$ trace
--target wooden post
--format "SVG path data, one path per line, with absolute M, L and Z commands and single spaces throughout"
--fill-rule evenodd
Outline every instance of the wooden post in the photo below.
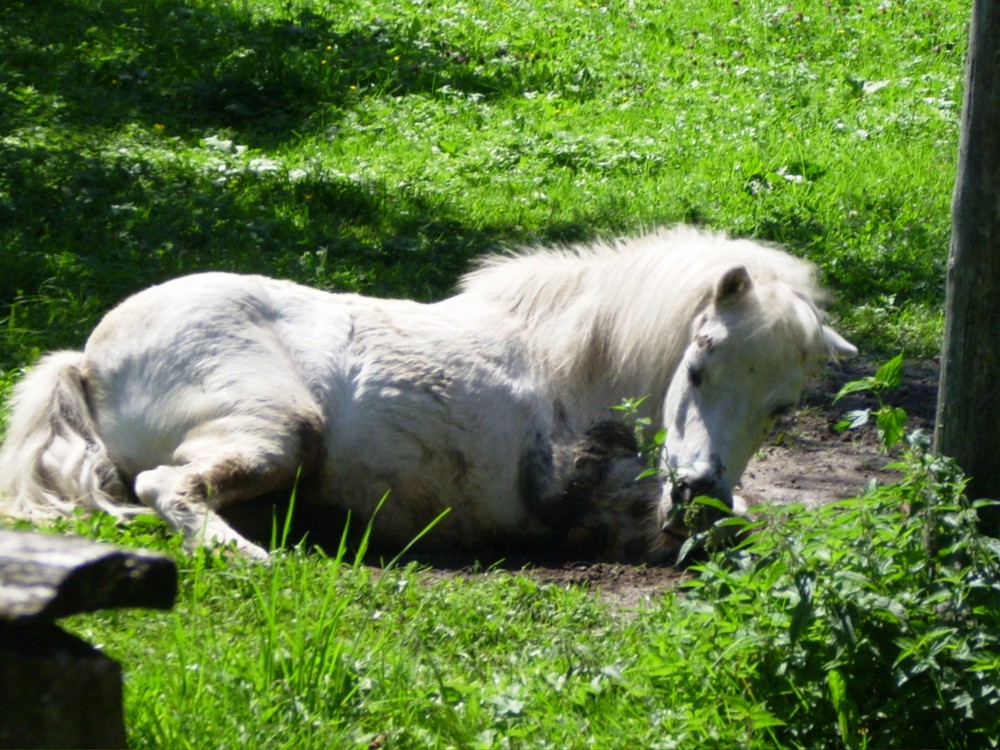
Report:
M 970 478 L 969 496 L 1000 499 L 1000 0 L 975 0 L 970 31 L 958 169 L 953 199 L 953 230 L 947 276 L 946 319 L 935 436 L 935 451 L 953 457 Z M 1000 516 L 994 514 L 984 522 L 984 529 L 992 534 L 1000 531 Z
M 76 538 L 0 530 L 0 748 L 125 748 L 120 665 L 51 622 L 54 618 L 106 608 L 132 606 L 170 609 L 177 594 L 176 566 L 170 558 L 141 551 L 125 550 Z

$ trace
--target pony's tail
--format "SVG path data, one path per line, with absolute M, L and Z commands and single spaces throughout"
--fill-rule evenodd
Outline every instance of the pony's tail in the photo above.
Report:
M 105 511 L 120 517 L 134 515 L 136 511 L 122 505 L 127 499 L 127 492 L 98 434 L 88 405 L 83 368 L 86 356 L 81 352 L 63 351 L 46 355 L 14 389 L 6 436 L 0 452 L 0 514 L 17 518 L 42 519 L 68 515 L 77 507 Z

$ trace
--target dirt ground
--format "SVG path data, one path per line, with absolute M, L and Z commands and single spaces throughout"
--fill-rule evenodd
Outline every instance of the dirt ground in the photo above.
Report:
M 853 431 L 839 432 L 834 427 L 847 411 L 876 406 L 876 400 L 867 394 L 848 397 L 834 405 L 833 398 L 843 384 L 873 374 L 877 366 L 866 362 L 851 362 L 831 369 L 804 394 L 802 409 L 778 428 L 748 467 L 742 479 L 740 493 L 752 504 L 764 502 L 819 504 L 850 496 L 861 491 L 869 480 L 892 481 L 897 475 L 883 468 L 889 459 L 879 452 L 876 431 L 872 425 Z M 932 429 L 937 396 L 938 366 L 934 361 L 906 363 L 904 384 L 886 396 L 891 405 L 903 408 L 909 416 L 908 428 Z
M 839 432 L 834 427 L 847 411 L 876 406 L 875 399 L 866 395 L 851 396 L 834 405 L 833 398 L 843 384 L 874 373 L 878 364 L 856 359 L 830 368 L 804 393 L 801 410 L 778 425 L 770 440 L 760 449 L 748 467 L 737 490 L 751 506 L 765 502 L 819 504 L 859 494 L 870 479 L 891 483 L 897 475 L 883 467 L 892 459 L 879 452 L 875 429 L 871 424 L 855 431 Z M 585 586 L 619 608 L 633 609 L 651 601 L 660 592 L 673 587 L 686 573 L 675 568 L 636 566 L 615 563 L 551 562 L 536 560 L 508 560 L 505 567 L 559 586 Z M 907 410 L 909 429 L 933 427 L 939 369 L 935 361 L 907 362 L 904 369 L 904 384 L 887 396 L 890 403 Z M 435 566 L 429 575 L 475 575 L 467 567 L 446 563 Z

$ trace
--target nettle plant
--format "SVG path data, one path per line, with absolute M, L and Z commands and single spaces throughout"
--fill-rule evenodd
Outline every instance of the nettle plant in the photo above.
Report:
M 898 484 L 869 487 L 862 496 L 814 509 L 790 506 L 755 509 L 756 519 L 739 545 L 715 551 L 706 562 L 691 566 L 698 573 L 681 601 L 683 632 L 667 623 L 648 666 L 657 675 L 677 670 L 669 663 L 684 640 L 697 639 L 689 648 L 725 654 L 706 689 L 734 692 L 758 730 L 783 745 L 802 747 L 998 747 L 1000 736 L 1000 540 L 981 535 L 976 525 L 979 511 L 993 502 L 971 500 L 965 495 L 966 480 L 953 460 L 932 454 L 927 434 L 895 429 L 906 414 L 885 404 L 883 396 L 898 381 L 902 360 L 897 357 L 873 377 L 846 386 L 844 391 L 874 390 L 880 401 L 875 416 L 884 444 L 903 443 L 902 456 L 891 465 L 902 472 Z
M 848 395 L 867 392 L 874 396 L 878 404 L 878 408 L 873 410 L 868 408 L 849 411 L 836 426 L 838 430 L 857 429 L 869 423 L 874 418 L 882 448 L 887 451 L 905 439 L 906 411 L 899 407 L 893 407 L 885 402 L 884 395 L 889 391 L 899 386 L 903 381 L 903 355 L 900 353 L 880 367 L 874 375 L 849 382 L 843 386 L 834 399 L 834 404 Z

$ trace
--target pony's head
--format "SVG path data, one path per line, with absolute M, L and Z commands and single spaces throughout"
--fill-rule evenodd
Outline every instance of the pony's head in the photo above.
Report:
M 759 283 L 744 264 L 735 264 L 722 272 L 708 292 L 702 308 L 692 321 L 688 345 L 666 391 L 662 415 L 666 436 L 661 462 L 666 479 L 656 513 L 665 546 L 674 546 L 692 531 L 684 519 L 693 500 L 701 495 L 715 498 L 733 508 L 733 489 L 754 452 L 760 447 L 777 418 L 796 407 L 806 378 L 828 358 L 855 354 L 857 349 L 824 324 L 811 294 L 763 273 Z
M 489 259 L 463 281 L 463 293 L 499 303 L 518 320 L 518 332 L 531 360 L 561 404 L 577 412 L 568 414 L 575 429 L 585 428 L 611 404 L 629 396 L 646 395 L 640 415 L 654 422 L 659 415 L 668 433 L 660 465 L 666 478 L 651 521 L 647 514 L 638 522 L 643 530 L 652 525 L 660 531 L 649 547 L 665 560 L 687 534 L 685 510 L 698 496 L 712 496 L 733 507 L 733 489 L 753 453 L 759 448 L 778 415 L 796 406 L 806 378 L 832 356 L 855 354 L 855 348 L 824 324 L 819 305 L 823 298 L 811 264 L 767 244 L 681 226 L 656 230 L 638 238 Z M 613 471 L 591 490 L 593 506 L 613 514 L 650 498 L 649 485 L 615 484 Z M 615 459 L 612 466 L 627 472 L 631 459 Z

